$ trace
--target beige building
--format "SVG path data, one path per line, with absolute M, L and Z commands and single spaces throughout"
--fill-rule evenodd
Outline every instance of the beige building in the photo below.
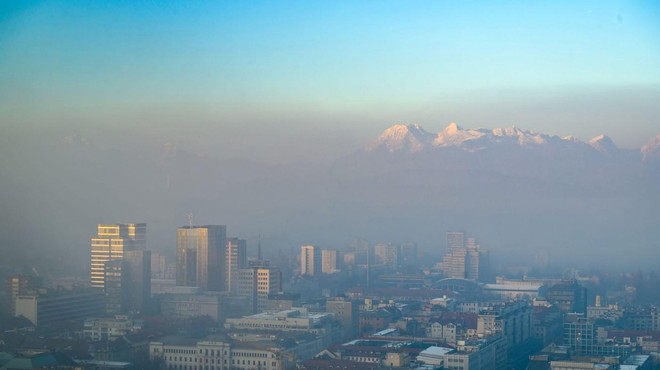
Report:
M 338 268 L 337 264 L 338 258 L 338 250 L 331 250 L 323 249 L 322 252 L 322 273 L 328 274 L 336 272 Z
M 225 262 L 226 260 L 226 291 L 233 293 L 237 292 L 238 284 L 238 277 L 239 269 L 247 268 L 247 244 L 246 240 L 237 238 L 228 238 L 227 240 Z
M 253 267 L 238 270 L 237 279 L 238 277 L 236 295 L 247 297 L 250 299 L 251 307 L 251 313 L 259 313 L 265 310 L 268 304 L 268 298 L 270 294 L 278 293 L 282 290 L 281 281 L 281 272 L 279 268 L 273 267 Z
M 305 275 L 312 276 L 321 274 L 321 256 L 320 249 L 312 245 L 306 245 L 301 247 L 300 258 L 301 269 L 300 267 L 300 274 Z

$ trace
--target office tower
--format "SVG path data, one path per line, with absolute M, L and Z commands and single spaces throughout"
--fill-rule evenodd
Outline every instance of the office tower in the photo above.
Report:
M 300 261 L 301 265 L 301 269 L 300 274 L 310 276 L 319 275 L 321 271 L 321 260 L 320 249 L 312 245 L 308 245 L 304 246 L 301 246 Z
M 461 248 L 465 247 L 465 233 L 461 231 L 450 231 L 446 233 L 446 239 L 447 249 L 450 250 L 454 248 Z
M 575 280 L 566 280 L 549 287 L 546 292 L 546 299 L 555 306 L 565 313 L 578 313 L 586 317 L 587 309 L 587 289 L 581 285 Z
M 482 282 L 489 282 L 490 278 L 490 255 L 488 251 L 480 247 L 475 238 L 467 238 L 466 249 L 466 278 L 469 279 Z
M 417 243 L 412 242 L 408 242 L 401 245 L 400 253 L 401 251 L 400 261 L 404 269 L 411 271 L 416 271 L 419 265 L 418 248 Z
M 466 242 L 463 232 L 447 232 L 447 241 L 448 249 L 439 267 L 447 277 L 458 278 L 462 278 L 484 282 L 490 280 L 490 273 L 489 252 L 479 246 L 475 238 L 468 238 Z
M 42 286 L 43 278 L 32 276 L 18 275 L 20 276 L 12 276 L 6 279 L 6 293 L 9 297 L 9 309 L 11 316 L 16 316 L 16 301 L 18 296 L 29 294 L 36 294 L 36 290 Z
M 253 267 L 238 270 L 237 295 L 249 298 L 251 307 L 252 313 L 259 313 L 266 309 L 269 295 L 281 292 L 281 272 L 279 268 L 271 267 Z
M 152 251 L 151 256 L 151 274 L 152 278 L 157 279 L 165 279 L 167 267 L 166 257 L 162 254 L 157 252 Z
M 235 238 L 228 238 L 226 246 L 226 291 L 234 293 L 236 292 L 237 286 L 238 270 L 247 267 L 247 245 L 246 240 Z
M 333 273 L 337 271 L 338 251 L 336 250 L 327 250 L 325 248 L 322 252 L 322 272 L 328 274 Z
M 467 249 L 462 247 L 455 247 L 448 250 L 443 259 L 440 265 L 440 269 L 444 272 L 443 273 L 446 277 L 457 278 L 466 278 L 466 267 L 469 268 L 469 266 L 466 266 L 468 262 L 467 255 Z
M 91 238 L 91 287 L 104 288 L 105 284 L 105 263 L 117 259 L 122 259 L 125 251 L 138 250 L 146 250 L 146 223 L 136 223 L 134 224 L 99 224 L 97 230 L 97 235 Z
M 125 301 L 125 305 L 124 310 L 131 312 L 144 312 L 148 307 L 151 295 L 151 251 L 138 250 L 136 251 L 127 251 L 124 255 L 122 270 L 122 279 L 126 288 L 123 293 L 127 295 Z
M 336 319 L 342 324 L 344 336 L 342 340 L 350 340 L 356 337 L 358 333 L 359 323 L 359 303 L 344 297 L 335 297 L 333 298 L 328 298 L 326 302 L 326 312 L 333 313 Z
M 122 273 L 124 269 L 124 265 L 122 259 L 116 259 L 106 262 L 104 265 L 104 286 L 103 290 L 105 298 L 105 312 L 108 314 L 117 314 L 124 313 L 125 308 L 127 305 L 128 294 L 126 293 L 127 283 L 122 277 Z
M 205 226 L 188 226 L 180 227 L 177 231 L 177 286 L 197 286 L 205 290 L 220 291 L 225 288 L 226 264 L 225 260 L 226 246 L 226 225 L 207 225 Z
M 381 264 L 387 266 L 389 270 L 396 270 L 399 265 L 400 249 L 398 245 L 387 243 L 389 244 L 378 244 L 374 246 L 374 255 L 376 264 Z

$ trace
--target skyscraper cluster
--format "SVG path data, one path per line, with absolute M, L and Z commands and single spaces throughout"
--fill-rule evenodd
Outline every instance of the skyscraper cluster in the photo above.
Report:
M 487 281 L 489 278 L 489 252 L 479 246 L 475 238 L 465 238 L 465 233 L 458 231 L 451 231 L 446 234 L 447 251 L 440 264 L 440 268 L 446 277 L 467 279 L 478 281 Z
M 106 313 L 121 313 L 131 311 L 143 311 L 146 307 L 150 297 L 151 254 L 146 248 L 146 223 L 133 223 L 129 224 L 99 224 L 97 228 L 97 235 L 91 238 L 91 287 L 102 289 L 105 295 Z

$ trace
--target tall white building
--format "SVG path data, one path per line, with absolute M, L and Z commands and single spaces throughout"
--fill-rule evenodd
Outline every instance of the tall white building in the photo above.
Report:
M 321 265 L 321 256 L 320 249 L 312 245 L 301 246 L 300 259 L 301 267 L 300 274 L 311 276 L 318 275 L 322 272 Z
M 106 263 L 113 260 L 122 260 L 126 251 L 146 250 L 146 223 L 134 223 L 132 224 L 99 224 L 97 228 L 97 235 L 91 238 L 91 283 L 92 287 L 105 288 L 105 277 Z
M 324 249 L 322 252 L 322 273 L 330 274 L 336 272 L 338 268 L 337 264 L 338 258 L 338 250 L 328 250 Z
M 238 284 L 238 270 L 247 267 L 247 245 L 246 240 L 237 238 L 228 238 L 226 248 L 226 291 L 232 293 L 236 292 Z

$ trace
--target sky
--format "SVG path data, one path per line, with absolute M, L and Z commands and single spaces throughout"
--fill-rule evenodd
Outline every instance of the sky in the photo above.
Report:
M 469 128 L 513 126 L 561 136 L 573 135 L 585 140 L 604 132 L 622 147 L 638 148 L 660 131 L 660 3 L 653 1 L 339 1 L 330 3 L 319 1 L 6 1 L 0 4 L 0 130 L 24 137 L 46 131 L 63 136 L 75 133 L 114 137 L 128 134 L 157 141 L 182 140 L 196 150 L 219 156 L 235 156 L 288 161 L 313 152 L 320 157 L 330 157 L 358 149 L 388 126 L 400 122 L 420 124 L 430 131 L 438 131 L 452 121 Z

